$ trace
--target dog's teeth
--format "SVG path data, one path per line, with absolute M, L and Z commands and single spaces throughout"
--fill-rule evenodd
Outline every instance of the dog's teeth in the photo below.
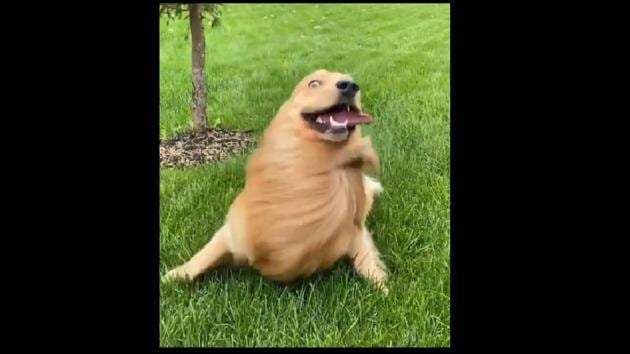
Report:
M 346 127 L 348 122 L 347 119 L 345 122 L 341 123 L 338 122 L 333 119 L 331 115 L 330 117 L 331 121 L 331 126 L 336 127 Z
M 350 112 L 350 108 L 348 104 L 347 107 L 347 112 Z
M 316 122 L 320 124 L 323 124 L 323 122 L 321 118 L 322 117 L 317 117 Z

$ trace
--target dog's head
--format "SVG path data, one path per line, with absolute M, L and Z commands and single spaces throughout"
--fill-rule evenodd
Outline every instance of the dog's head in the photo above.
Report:
M 372 123 L 372 117 L 361 111 L 359 86 L 349 75 L 323 70 L 318 70 L 304 78 L 296 87 L 290 99 L 290 103 L 293 109 L 297 113 L 293 119 L 301 120 L 300 124 L 315 133 L 318 138 L 335 142 L 346 140 L 359 124 L 368 124 Z

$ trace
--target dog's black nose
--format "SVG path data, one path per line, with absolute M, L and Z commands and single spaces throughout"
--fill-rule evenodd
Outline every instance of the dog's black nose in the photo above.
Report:
M 354 97 L 359 90 L 359 87 L 355 82 L 347 80 L 341 80 L 343 81 L 338 81 L 336 85 L 342 95 L 348 98 L 350 98 Z

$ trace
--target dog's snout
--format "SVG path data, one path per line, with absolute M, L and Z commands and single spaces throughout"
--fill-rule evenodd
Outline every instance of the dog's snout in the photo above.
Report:
M 350 98 L 354 97 L 359 90 L 359 86 L 355 82 L 347 80 L 340 80 L 342 81 L 338 81 L 336 85 L 342 95 L 346 97 Z

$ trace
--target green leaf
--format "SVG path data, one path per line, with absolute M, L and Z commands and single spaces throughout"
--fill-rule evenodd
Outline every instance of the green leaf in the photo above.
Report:
M 214 18 L 211 23 L 211 28 L 214 28 L 220 25 L 221 23 L 221 18 L 217 18 L 219 17 L 215 18 Z

